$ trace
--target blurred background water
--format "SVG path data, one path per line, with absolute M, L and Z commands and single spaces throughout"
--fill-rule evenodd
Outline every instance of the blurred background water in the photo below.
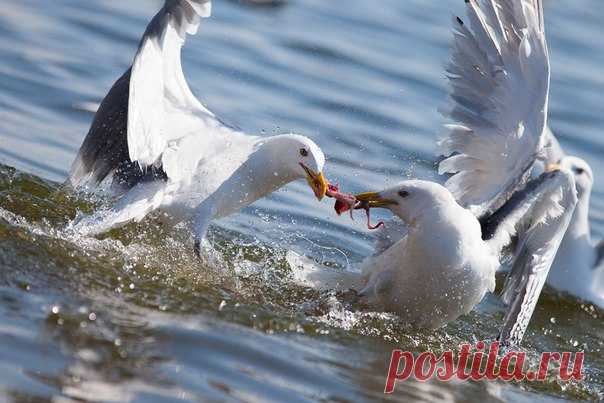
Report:
M 0 8 L 0 181 L 0 398 L 22 401 L 70 400 L 135 401 L 208 400 L 357 401 L 381 399 L 390 352 L 394 348 L 437 352 L 457 347 L 462 342 L 494 337 L 503 314 L 495 298 L 488 298 L 477 311 L 435 332 L 411 331 L 391 315 L 359 311 L 348 303 L 346 295 L 319 293 L 293 284 L 288 259 L 294 252 L 336 269 L 352 266 L 371 253 L 371 237 L 361 221 L 333 215 L 330 202 L 317 203 L 303 183 L 295 183 L 211 228 L 218 253 L 213 263 L 203 268 L 192 254 L 189 235 L 180 228 L 165 228 L 155 216 L 98 239 L 68 239 L 60 231 L 77 214 L 105 201 L 71 193 L 60 188 L 91 121 L 94 110 L 115 79 L 129 66 L 144 27 L 163 2 L 158 0 L 102 1 L 52 0 L 2 0 Z M 311 136 L 328 155 L 327 176 L 349 191 L 375 189 L 410 176 L 434 180 L 435 142 L 443 128 L 437 108 L 445 102 L 444 64 L 448 58 L 452 15 L 463 13 L 463 1 L 387 0 L 308 0 L 270 1 L 261 7 L 246 1 L 214 0 L 214 14 L 186 44 L 183 65 L 191 88 L 207 107 L 228 122 L 254 134 L 296 132 Z M 550 123 L 567 151 L 581 156 L 592 165 L 596 177 L 590 215 L 595 237 L 604 236 L 604 73 L 604 4 L 601 0 L 545 1 L 545 14 L 552 64 Z M 567 385 L 551 379 L 543 383 L 400 383 L 390 400 L 477 400 L 528 401 L 557 399 L 600 399 L 604 390 L 604 312 L 546 289 L 526 338 L 525 347 L 532 357 L 541 351 L 586 350 L 586 381 Z

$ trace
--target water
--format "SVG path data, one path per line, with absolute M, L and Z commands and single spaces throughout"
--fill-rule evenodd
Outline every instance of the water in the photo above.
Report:
M 329 202 L 317 204 L 303 182 L 293 184 L 236 215 L 215 224 L 211 231 L 218 253 L 210 264 L 201 266 L 192 254 L 189 234 L 179 228 L 165 228 L 157 216 L 97 239 L 70 239 L 61 230 L 80 211 L 90 211 L 104 201 L 64 191 L 59 187 L 87 130 L 95 105 L 131 61 L 140 33 L 161 2 L 157 0 L 93 1 L 55 0 L 51 2 L 3 0 L 0 13 L 0 203 L 0 397 L 13 400 L 90 399 L 107 401 L 232 400 L 287 400 L 360 401 L 381 399 L 391 349 L 444 351 L 464 342 L 494 337 L 504 313 L 491 297 L 473 313 L 435 332 L 411 331 L 391 315 L 357 311 L 347 296 L 321 293 L 294 285 L 286 256 L 292 250 L 324 264 L 342 268 L 357 263 L 371 252 L 371 237 L 360 222 L 334 216 Z M 215 1 L 214 15 L 187 44 L 183 64 L 192 89 L 207 106 L 226 121 L 255 134 L 297 131 L 315 139 L 328 155 L 327 175 L 351 191 L 374 189 L 405 177 L 434 178 L 435 139 L 443 132 L 436 108 L 444 102 L 446 83 L 442 69 L 448 57 L 451 13 L 462 13 L 463 2 L 414 0 L 348 1 L 293 0 L 270 7 L 253 7 L 238 1 Z M 597 175 L 590 213 L 595 236 L 604 236 L 604 136 L 604 79 L 603 4 L 600 0 L 546 1 L 546 20 L 552 60 L 551 124 L 566 149 L 588 160 Z M 400 383 L 391 400 L 499 400 L 598 399 L 604 389 L 604 312 L 546 290 L 527 334 L 524 346 L 532 357 L 541 351 L 586 349 L 586 381 L 565 386 L 551 379 L 544 383 Z

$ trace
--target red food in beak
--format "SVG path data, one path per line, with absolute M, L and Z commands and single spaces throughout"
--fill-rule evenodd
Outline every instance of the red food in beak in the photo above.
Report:
M 364 209 L 366 212 L 368 229 L 374 230 L 384 225 L 383 221 L 379 221 L 374 227 L 371 223 L 370 214 L 370 208 L 367 203 L 359 202 L 354 195 L 346 193 L 340 193 L 338 185 L 329 184 L 326 196 L 336 199 L 334 206 L 335 211 L 339 215 L 347 211 L 350 211 L 351 219 L 353 219 L 352 212 L 356 209 Z
M 335 205 L 334 203 L 334 208 L 337 214 L 340 215 L 345 212 L 351 209 L 350 205 L 347 203 L 341 200 L 336 200 Z
M 354 208 L 357 202 L 356 198 L 352 194 L 340 193 L 337 185 L 329 184 L 328 189 L 325 196 L 331 197 L 336 199 L 334 206 L 334 208 L 337 214 L 340 215 L 345 212 Z

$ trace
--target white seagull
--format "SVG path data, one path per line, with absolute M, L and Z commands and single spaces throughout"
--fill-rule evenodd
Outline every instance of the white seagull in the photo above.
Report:
M 538 91 L 517 78 L 519 71 L 529 75 L 531 70 L 544 79 L 549 72 L 549 55 L 547 51 L 540 53 L 527 39 L 523 43 L 517 33 L 521 30 L 529 29 L 529 22 L 518 21 L 501 32 L 501 21 L 508 13 L 513 19 L 515 14 L 505 10 L 528 6 L 538 10 L 539 26 L 543 26 L 543 12 L 541 2 L 496 2 L 492 5 L 487 2 L 482 6 L 474 0 L 469 2 L 472 30 L 477 24 L 486 26 L 486 34 L 477 34 L 474 38 L 482 52 L 473 55 L 464 50 L 465 43 L 459 43 L 457 50 L 459 57 L 453 63 L 472 64 L 476 71 L 467 76 L 467 81 L 458 82 L 457 90 L 451 96 L 459 102 L 459 108 L 451 117 L 463 116 L 461 121 L 482 124 L 471 115 L 482 110 L 486 112 L 494 105 L 514 113 L 522 113 L 533 106 L 539 108 L 539 120 L 543 117 L 547 120 L 547 100 L 549 89 Z M 558 165 L 574 176 L 578 199 L 575 211 L 545 283 L 556 289 L 592 303 L 604 309 L 604 239 L 596 242 L 591 239 L 589 220 L 589 202 L 594 179 L 593 172 L 587 162 L 577 157 L 566 155 L 553 133 L 546 124 L 544 132 L 539 140 L 545 145 L 539 150 L 541 162 L 551 165 Z M 455 145 L 459 138 L 464 138 L 463 131 L 451 134 L 445 142 L 445 152 L 460 152 L 458 167 L 462 164 L 468 165 L 448 182 L 448 186 L 463 204 L 473 206 L 483 192 L 492 192 L 494 187 L 507 184 L 502 178 L 510 171 L 523 169 L 524 159 L 512 160 L 508 158 L 509 164 L 496 164 L 497 159 L 509 155 L 510 147 L 500 136 L 482 135 L 490 130 L 486 128 L 480 132 L 483 141 L 498 141 L 501 146 L 492 148 L 495 152 L 490 154 L 481 152 L 479 141 L 467 140 L 472 145 L 457 149 Z M 492 74 L 505 74 L 512 85 L 518 89 L 513 93 L 503 87 L 493 97 L 487 98 L 484 89 L 488 89 L 488 81 L 482 78 L 483 65 L 476 62 L 485 57 L 490 60 L 493 56 L 491 42 L 497 30 L 512 38 L 517 37 L 526 56 L 519 58 L 516 69 L 493 70 Z M 525 153 L 533 151 L 528 138 L 519 130 L 514 147 L 524 148 Z M 532 32 L 540 42 L 545 43 L 545 31 L 541 28 Z M 451 81 L 455 88 L 457 71 L 453 65 Z M 483 161 L 487 161 L 492 170 L 484 169 Z M 536 172 L 540 171 L 541 163 L 536 163 Z M 440 166 L 448 171 L 447 162 Z M 510 124 L 515 122 L 503 114 Z M 466 179 L 465 175 L 474 176 L 473 180 Z M 465 183 L 461 186 L 457 185 L 458 180 Z M 516 184 L 512 182 L 510 187 L 514 188 Z M 537 94 L 542 99 L 536 100 Z
M 545 163 L 558 165 L 570 172 L 574 175 L 578 199 L 577 205 L 567 231 L 563 239 L 547 279 L 546 283 L 553 288 L 594 304 L 604 310 L 604 240 L 592 241 L 589 219 L 589 207 L 591 192 L 594 181 L 593 171 L 587 162 L 576 156 L 566 155 L 552 131 L 546 126 L 546 138 Z
M 592 241 L 589 220 L 589 202 L 594 179 L 594 174 L 587 162 L 579 158 L 571 156 L 564 156 L 557 162 L 561 167 L 572 172 L 575 178 L 576 189 L 578 194 L 578 202 L 572 218 L 547 279 L 547 284 L 556 289 L 565 292 L 594 304 L 604 310 L 604 240 Z
M 514 274 L 506 287 L 507 299 L 511 304 L 506 316 L 502 338 L 507 343 L 517 343 L 521 340 L 552 262 L 569 220 L 576 201 L 572 176 L 564 171 L 556 170 L 543 174 L 518 191 L 495 213 L 488 216 L 483 225 L 471 211 L 459 205 L 449 190 L 437 183 L 420 180 L 409 180 L 380 192 L 368 192 L 355 195 L 361 206 L 369 208 L 381 207 L 389 209 L 399 218 L 387 222 L 379 235 L 375 255 L 365 260 L 361 266 L 360 297 L 371 306 L 397 313 L 403 320 L 416 327 L 437 328 L 468 312 L 495 288 L 495 274 L 505 253 L 504 248 L 510 245 L 513 237 L 518 237 L 521 245 L 514 258 Z M 563 205 L 570 205 L 570 211 L 565 213 Z
M 201 18 L 211 15 L 211 0 L 166 0 L 164 5 L 147 27 L 132 65 L 113 86 L 102 102 L 89 131 L 72 166 L 70 181 L 75 187 L 85 184 L 98 185 L 109 177 L 113 178 L 111 188 L 120 198 L 109 211 L 100 211 L 77 222 L 73 227 L 80 234 L 96 234 L 132 221 L 140 220 L 153 210 L 160 209 L 180 220 L 192 220 L 197 253 L 211 220 L 231 214 L 294 180 L 305 178 L 319 201 L 325 195 L 328 185 L 322 173 L 325 160 L 324 154 L 314 142 L 304 136 L 289 134 L 267 137 L 251 136 L 225 125 L 199 102 L 189 89 L 181 67 L 181 48 L 187 35 L 196 33 Z
M 504 288 L 503 301 L 509 305 L 500 336 L 502 341 L 512 344 L 521 341 L 577 202 L 573 173 L 554 166 L 535 179 L 528 181 L 531 169 L 545 151 L 547 140 L 545 136 L 549 73 L 541 0 L 467 0 L 469 26 L 456 17 L 452 58 L 448 68 L 452 105 L 447 115 L 453 122 L 448 135 L 440 144 L 446 158 L 440 162 L 439 171 L 452 174 L 445 186 L 421 180 L 409 180 L 380 192 L 369 192 L 356 195 L 357 208 L 383 207 L 392 211 L 399 219 L 387 222 L 379 235 L 375 254 L 361 264 L 360 295 L 365 301 L 379 308 L 394 312 L 413 325 L 431 328 L 440 326 L 471 310 L 495 285 L 495 273 L 515 238 L 511 271 Z M 312 272 L 307 277 L 312 281 L 322 277 Z

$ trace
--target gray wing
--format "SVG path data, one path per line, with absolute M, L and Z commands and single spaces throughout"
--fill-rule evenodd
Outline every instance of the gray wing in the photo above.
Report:
M 524 190 L 517 192 L 509 201 L 490 217 L 482 221 L 483 233 L 489 245 L 497 254 L 515 237 L 518 239 L 512 262 L 512 268 L 505 282 L 502 299 L 508 307 L 500 334 L 500 340 L 506 344 L 520 344 L 532 315 L 551 266 L 574 211 L 577 199 L 573 174 L 563 171 L 555 171 L 545 173 L 528 183 Z
M 138 164 L 131 161 L 128 154 L 127 129 L 128 100 L 131 69 L 128 69 L 114 84 L 99 106 L 87 135 L 72 165 L 69 181 L 72 186 L 76 187 L 85 184 L 98 185 L 107 177 L 111 175 L 112 179 L 112 189 L 115 194 L 121 194 L 141 181 L 166 180 L 167 177 L 160 163 L 154 165 L 142 170 Z
M 147 177 L 167 179 L 170 173 L 161 157 L 168 147 L 169 141 L 173 143 L 190 134 L 191 127 L 200 129 L 204 122 L 215 122 L 216 118 L 200 104 L 191 92 L 183 75 L 180 58 L 180 51 L 187 33 L 194 34 L 197 30 L 200 18 L 209 16 L 211 9 L 211 0 L 166 0 L 164 5 L 148 25 L 142 38 L 132 66 L 114 84 L 100 105 L 89 131 L 72 166 L 70 177 L 71 184 L 77 186 L 87 182 L 98 184 L 108 176 L 117 173 L 114 178 L 126 188 Z
M 458 18 L 454 19 L 454 36 L 451 59 L 446 71 L 449 81 L 451 106 L 443 112 L 451 122 L 448 135 L 439 142 L 442 154 L 446 156 L 439 164 L 439 173 L 452 173 L 445 185 L 461 204 L 479 216 L 492 213 L 507 201 L 516 189 L 524 185 L 536 160 L 542 153 L 548 104 L 549 80 L 549 59 L 542 17 L 542 5 L 540 0 L 466 0 L 468 24 Z
M 201 18 L 211 16 L 211 0 L 166 0 L 164 6 L 152 20 L 143 36 L 132 66 L 127 134 L 130 160 L 138 162 L 142 166 L 152 165 L 179 140 L 192 134 L 192 127 L 197 134 L 218 124 L 216 117 L 202 105 L 192 93 L 183 74 L 181 63 L 181 49 L 188 34 L 196 34 Z M 179 159 L 179 164 L 187 164 L 182 160 L 182 156 L 173 156 L 173 159 Z M 169 167 L 164 167 L 168 175 L 172 178 Z
M 141 169 L 132 170 L 127 168 L 132 165 L 129 159 L 126 133 L 128 106 L 129 88 L 131 69 L 128 69 L 114 84 L 99 106 L 87 135 L 71 168 L 70 181 L 73 186 L 78 186 L 86 182 L 90 182 L 95 185 L 100 183 L 109 175 L 121 167 L 123 172 L 130 171 L 137 177 Z

